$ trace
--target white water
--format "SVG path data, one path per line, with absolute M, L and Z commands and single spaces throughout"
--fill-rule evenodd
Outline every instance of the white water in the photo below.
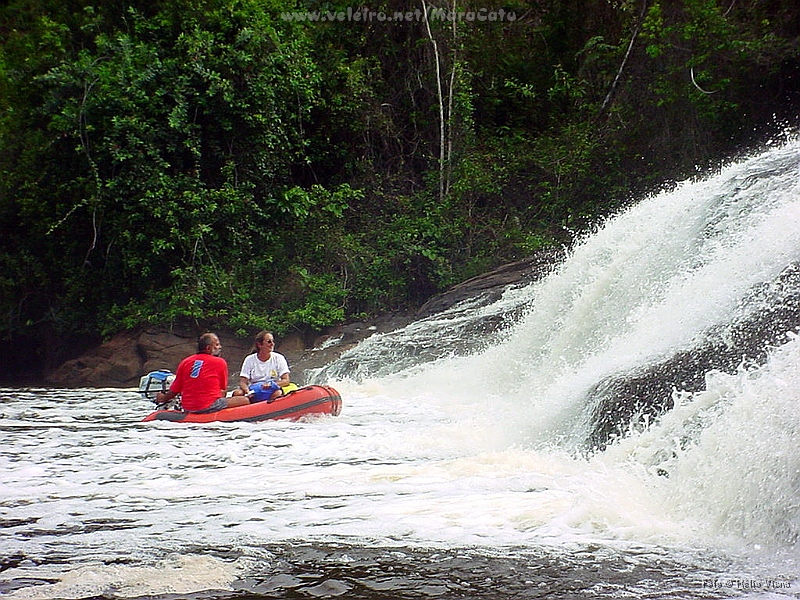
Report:
M 268 547 L 306 543 L 409 548 L 546 549 L 559 556 L 590 550 L 599 566 L 610 552 L 658 567 L 669 560 L 686 566 L 686 578 L 679 597 L 701 597 L 705 587 L 772 597 L 800 594 L 800 339 L 790 334 L 765 365 L 706 375 L 706 389 L 674 396 L 678 406 L 659 420 L 589 457 L 578 451 L 590 428 L 584 392 L 608 375 L 649 364 L 700 342 L 710 328 L 748 314 L 742 299 L 755 284 L 769 282 L 800 257 L 800 143 L 793 142 L 722 170 L 717 176 L 644 200 L 590 237 L 549 277 L 474 313 L 476 317 L 526 305 L 526 316 L 491 346 L 472 356 L 453 356 L 393 373 L 333 382 L 346 401 L 341 415 L 302 423 L 220 424 L 198 427 L 164 423 L 137 423 L 150 406 L 134 392 L 114 390 L 0 390 L 0 525 L 0 552 L 16 560 L 0 574 L 0 590 L 9 598 L 131 597 L 229 588 L 271 557 Z M 357 348 L 367 364 L 381 344 L 432 344 L 443 333 L 417 326 Z

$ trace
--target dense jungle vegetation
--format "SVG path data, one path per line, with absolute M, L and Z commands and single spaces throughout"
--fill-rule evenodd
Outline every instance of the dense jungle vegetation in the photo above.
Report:
M 7 349 L 31 340 L 42 350 L 54 339 L 91 341 L 129 328 L 189 321 L 249 333 L 258 328 L 315 330 L 350 318 L 418 305 L 431 295 L 480 272 L 568 239 L 639 194 L 693 174 L 795 125 L 800 105 L 800 7 L 795 0 L 487 0 L 463 7 L 459 0 L 386 1 L 359 6 L 340 0 L 11 0 L 0 6 L 0 265 L 1 326 Z

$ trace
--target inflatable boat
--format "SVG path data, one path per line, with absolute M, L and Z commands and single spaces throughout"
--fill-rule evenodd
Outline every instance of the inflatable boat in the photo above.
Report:
M 175 408 L 160 407 L 145 417 L 142 421 L 166 421 L 186 423 L 231 422 L 239 421 L 254 422 L 267 420 L 288 419 L 295 420 L 311 415 L 326 415 L 339 416 L 343 404 L 340 394 L 331 386 L 312 385 L 299 388 L 270 402 L 262 401 L 243 406 L 233 407 L 210 413 L 191 413 Z M 143 378 L 139 391 L 152 400 L 156 392 L 166 389 L 174 376 L 168 371 L 152 372 Z

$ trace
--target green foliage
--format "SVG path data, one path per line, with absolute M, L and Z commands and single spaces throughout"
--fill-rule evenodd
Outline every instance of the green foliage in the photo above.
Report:
M 752 29 L 752 23 L 736 19 L 731 12 L 733 5 L 725 7 L 712 0 L 685 0 L 678 6 L 661 2 L 650 3 L 643 29 L 647 55 L 661 77 L 653 80 L 651 87 L 660 106 L 675 105 L 685 106 L 688 102 L 701 119 L 724 127 L 741 108 L 733 93 L 729 93 L 737 79 L 737 75 L 753 65 L 755 57 L 772 52 L 778 42 L 775 38 L 762 37 Z
M 0 300 L 6 337 L 37 332 L 40 325 L 65 334 L 103 332 L 183 320 L 229 325 L 248 335 L 253 329 L 320 329 L 351 316 L 415 305 L 464 278 L 559 242 L 617 208 L 631 194 L 694 171 L 697 165 L 737 149 L 755 127 L 783 114 L 796 114 L 799 10 L 792 1 L 720 5 L 712 0 L 650 1 L 642 18 L 641 2 L 492 2 L 517 17 L 506 22 L 433 23 L 434 47 L 423 22 L 392 23 L 300 22 L 280 18 L 299 7 L 289 0 L 156 0 L 149 2 L 90 4 L 83 0 L 11 0 L 0 9 L 0 219 L 6 226 L 0 241 Z M 333 5 L 310 0 L 303 9 L 338 9 Z
M 303 268 L 295 270 L 300 280 L 303 300 L 295 307 L 284 308 L 285 314 L 282 323 L 302 324 L 318 330 L 342 322 L 345 316 L 345 300 L 347 296 L 347 291 L 338 278 L 330 274 L 313 275 Z M 279 327 L 279 331 L 285 329 Z

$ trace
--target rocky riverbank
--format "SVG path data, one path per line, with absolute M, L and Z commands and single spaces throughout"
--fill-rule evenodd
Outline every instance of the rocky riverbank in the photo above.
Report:
M 433 297 L 417 311 L 386 314 L 370 321 L 355 322 L 332 328 L 309 340 L 297 333 L 278 338 L 277 350 L 286 356 L 292 369 L 293 380 L 301 384 L 305 383 L 306 372 L 329 363 L 360 342 L 374 334 L 398 329 L 417 319 L 442 311 L 466 299 L 482 294 L 488 301 L 499 296 L 508 286 L 525 284 L 539 277 L 558 261 L 561 253 L 549 252 L 510 264 L 462 283 L 443 293 Z M 202 331 L 189 327 L 171 328 L 153 328 L 123 333 L 50 371 L 45 378 L 45 384 L 56 387 L 137 387 L 141 375 L 156 369 L 174 369 L 182 358 L 194 352 L 197 338 Z M 252 339 L 240 337 L 228 331 L 218 331 L 223 345 L 223 355 L 229 363 L 232 377 L 236 377 L 243 358 L 253 350 Z

